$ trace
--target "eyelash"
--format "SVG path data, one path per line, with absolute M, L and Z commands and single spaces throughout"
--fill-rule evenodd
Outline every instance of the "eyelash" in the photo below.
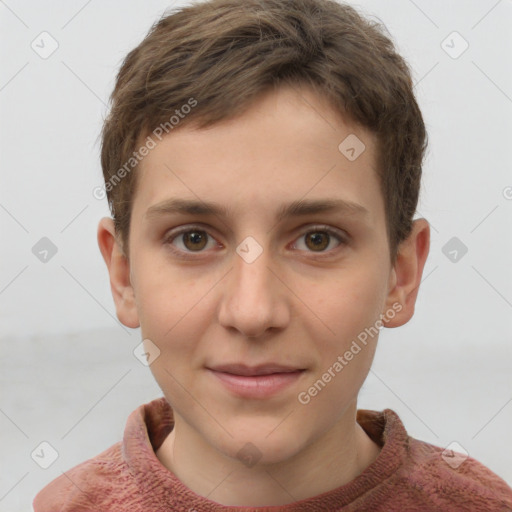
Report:
M 180 249 L 176 249 L 171 243 L 181 235 L 197 231 L 204 233 L 209 237 L 215 239 L 204 227 L 197 225 L 189 225 L 170 233 L 164 238 L 164 244 L 168 246 L 171 251 L 177 255 L 185 259 L 196 259 L 198 256 L 190 256 L 194 254 L 201 254 L 205 251 L 184 251 Z M 328 251 L 322 251 L 318 252 L 312 251 L 300 251 L 303 252 L 309 252 L 319 258 L 329 257 L 333 251 L 335 251 L 341 246 L 347 245 L 348 242 L 346 237 L 336 230 L 327 226 L 321 225 L 314 225 L 301 234 L 298 238 L 300 238 L 308 234 L 319 232 L 327 233 L 329 236 L 334 237 L 340 242 L 338 246 Z

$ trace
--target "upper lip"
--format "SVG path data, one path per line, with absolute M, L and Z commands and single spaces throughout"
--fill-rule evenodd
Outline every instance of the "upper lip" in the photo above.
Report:
M 227 364 L 209 367 L 210 370 L 236 375 L 247 376 L 253 376 L 268 375 L 278 373 L 287 373 L 301 371 L 304 369 L 300 368 L 294 367 L 273 363 L 264 364 L 255 366 L 248 366 L 244 364 Z

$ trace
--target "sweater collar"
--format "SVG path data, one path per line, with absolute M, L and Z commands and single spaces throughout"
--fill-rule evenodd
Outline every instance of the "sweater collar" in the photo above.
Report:
M 408 435 L 398 415 L 392 409 L 386 409 L 381 412 L 361 409 L 357 411 L 357 421 L 371 439 L 377 443 L 382 449 L 375 461 L 353 480 L 342 486 L 319 495 L 284 506 L 260 507 L 240 507 L 224 506 L 196 494 L 186 486 L 158 460 L 155 453 L 173 428 L 174 422 L 172 409 L 164 396 L 139 407 L 129 417 L 125 428 L 122 446 L 123 456 L 145 500 L 146 510 L 175 509 L 179 506 L 185 506 L 198 512 L 209 511 L 287 511 L 312 510 L 319 506 L 323 509 L 335 509 L 348 504 L 365 493 L 377 487 L 399 469 L 403 463 L 407 453 Z

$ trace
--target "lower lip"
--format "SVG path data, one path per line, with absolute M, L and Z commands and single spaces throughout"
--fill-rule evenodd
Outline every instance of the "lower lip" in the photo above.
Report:
M 210 370 L 213 375 L 222 382 L 227 389 L 236 395 L 244 398 L 263 399 L 269 397 L 290 386 L 300 378 L 304 372 L 303 370 L 292 372 L 269 374 L 270 375 L 246 376 L 236 375 L 218 371 Z

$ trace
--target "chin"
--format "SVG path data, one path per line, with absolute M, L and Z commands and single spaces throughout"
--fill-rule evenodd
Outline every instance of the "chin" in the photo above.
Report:
M 268 436 L 269 429 L 259 428 L 253 432 L 247 431 L 246 435 L 237 435 L 233 438 L 229 437 L 225 437 L 221 445 L 214 445 L 216 448 L 230 458 L 238 460 L 248 467 L 256 465 L 265 465 L 278 464 L 286 461 L 294 457 L 307 443 L 307 439 L 299 439 L 284 430 L 282 433 L 273 432 Z

